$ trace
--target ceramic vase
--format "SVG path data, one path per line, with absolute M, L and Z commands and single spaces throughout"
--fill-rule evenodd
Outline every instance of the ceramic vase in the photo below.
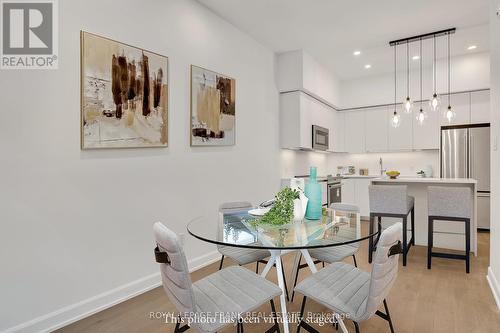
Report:
M 308 199 L 305 217 L 312 220 L 317 220 L 321 218 L 322 214 L 322 194 L 321 187 L 317 180 L 317 167 L 310 167 L 310 175 L 309 182 L 305 186 L 305 195 Z

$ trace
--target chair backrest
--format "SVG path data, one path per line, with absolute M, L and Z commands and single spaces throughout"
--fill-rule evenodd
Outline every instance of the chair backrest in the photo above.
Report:
M 176 234 L 160 222 L 156 222 L 153 227 L 156 242 L 161 252 L 166 252 L 170 260 L 170 264 L 160 264 L 160 268 L 162 279 L 163 287 L 169 299 L 176 307 L 179 312 L 194 312 L 194 295 L 186 258 L 182 247 Z
M 471 218 L 472 214 L 472 203 L 473 201 L 471 188 L 467 187 L 454 187 L 432 186 L 428 186 L 428 215 L 431 216 L 457 217 L 462 218 Z
M 369 198 L 370 212 L 373 213 L 400 214 L 407 214 L 409 210 L 408 203 L 407 185 L 369 185 Z
M 370 318 L 378 309 L 390 291 L 397 277 L 399 254 L 396 254 L 389 256 L 389 251 L 391 247 L 398 244 L 402 237 L 402 224 L 398 222 L 392 225 L 382 232 L 377 248 L 373 262 L 371 275 L 370 284 L 365 313 L 363 316 L 363 320 Z

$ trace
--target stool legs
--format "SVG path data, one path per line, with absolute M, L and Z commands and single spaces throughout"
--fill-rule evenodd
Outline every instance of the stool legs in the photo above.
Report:
M 415 246 L 415 237 L 414 233 L 415 229 L 415 214 L 414 207 L 412 207 L 411 212 L 411 245 Z
M 374 236 L 373 236 L 369 238 L 368 255 L 368 262 L 371 263 L 372 261 L 373 252 Z M 374 224 L 375 216 L 374 216 L 370 214 L 369 230 L 369 234 L 372 235 L 374 232 Z
M 407 217 L 404 217 L 403 220 L 403 243 L 403 266 L 406 266 L 407 260 L 407 253 L 408 249 L 407 238 Z
M 466 273 L 469 273 L 470 271 L 470 220 L 466 220 L 465 223 L 466 241 Z
M 428 240 L 427 267 L 429 269 L 431 269 L 432 259 L 433 236 L 433 219 L 434 218 L 430 217 L 428 219 Z

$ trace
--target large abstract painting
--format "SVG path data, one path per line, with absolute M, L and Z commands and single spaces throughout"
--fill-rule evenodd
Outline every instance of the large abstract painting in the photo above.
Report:
M 223 146 L 235 144 L 235 79 L 195 66 L 191 66 L 191 146 Z
M 168 131 L 168 58 L 164 56 L 102 37 L 81 31 L 81 149 L 96 148 L 162 147 L 167 147 Z

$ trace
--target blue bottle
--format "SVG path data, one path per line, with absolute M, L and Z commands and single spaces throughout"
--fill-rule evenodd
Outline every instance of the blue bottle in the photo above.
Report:
M 321 218 L 322 214 L 322 193 L 320 184 L 317 181 L 317 168 L 312 166 L 310 168 L 310 175 L 309 182 L 305 185 L 305 189 L 304 193 L 308 200 L 305 217 L 312 220 L 317 220 Z

